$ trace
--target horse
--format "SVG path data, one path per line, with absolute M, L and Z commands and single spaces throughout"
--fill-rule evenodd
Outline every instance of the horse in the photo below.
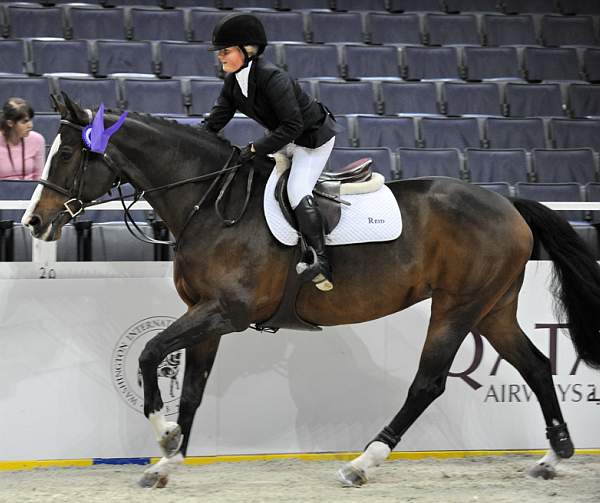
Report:
M 401 237 L 390 241 L 329 247 L 328 252 L 333 266 L 335 289 L 323 293 L 310 282 L 301 285 L 296 302 L 299 318 L 319 327 L 358 323 L 389 315 L 431 297 L 431 317 L 416 374 L 401 409 L 356 458 L 340 467 L 335 477 L 345 486 L 361 486 L 399 443 L 402 436 L 444 389 L 453 359 L 469 331 L 476 330 L 518 371 L 539 399 L 551 448 L 530 470 L 530 475 L 551 478 L 559 461 L 573 456 L 574 448 L 553 385 L 550 361 L 532 343 L 517 322 L 518 296 L 534 246 L 541 242 L 553 261 L 556 279 L 555 299 L 579 357 L 591 367 L 600 368 L 600 267 L 570 225 L 551 209 L 533 201 L 507 198 L 454 178 L 430 177 L 388 182 L 403 217 Z M 162 460 L 144 471 L 140 484 L 147 487 L 165 487 L 170 474 L 186 455 L 193 419 L 200 404 L 222 336 L 267 320 L 274 314 L 285 291 L 288 272 L 296 256 L 294 247 L 283 246 L 270 233 L 263 214 L 264 189 L 273 164 L 267 157 L 253 160 L 254 189 L 249 192 L 250 167 L 235 165 L 239 151 L 223 138 L 204 129 L 132 112 L 100 153 L 91 152 L 82 141 L 82 130 L 91 123 L 95 111 L 83 109 L 64 95 L 53 98 L 62 121 L 38 185 L 22 221 L 34 237 L 46 241 L 59 240 L 62 227 L 87 204 L 91 204 L 119 183 L 128 182 L 143 193 L 175 238 L 174 279 L 176 290 L 187 306 L 187 312 L 147 343 L 139 358 L 144 394 L 144 414 L 150 422 L 163 453 Z M 165 420 L 156 369 L 168 354 L 184 349 L 186 361 L 177 422 Z M 237 212 L 246 200 L 244 217 L 235 225 L 216 216 L 213 208 L 220 196 L 212 189 L 216 179 L 235 166 L 240 170 L 231 179 L 228 209 Z M 123 119 L 109 110 L 103 120 L 108 127 Z

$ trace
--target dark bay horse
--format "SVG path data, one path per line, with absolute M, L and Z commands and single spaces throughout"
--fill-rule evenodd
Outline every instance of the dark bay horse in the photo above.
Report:
M 395 241 L 332 247 L 329 251 L 335 274 L 335 289 L 323 293 L 310 284 L 302 286 L 297 304 L 300 317 L 321 327 L 362 322 L 389 315 L 430 297 L 432 301 L 430 322 L 417 373 L 399 412 L 368 445 L 363 454 L 340 469 L 338 479 L 345 485 L 361 485 L 367 481 L 368 471 L 384 461 L 416 419 L 443 392 L 451 364 L 461 343 L 472 329 L 477 329 L 521 375 L 537 396 L 546 422 L 550 451 L 531 471 L 532 475 L 551 477 L 559 460 L 573 455 L 573 446 L 556 397 L 549 360 L 529 341 L 516 320 L 518 296 L 535 239 L 543 244 L 554 262 L 557 281 L 556 296 L 579 357 L 591 366 L 600 367 L 600 268 L 575 232 L 556 213 L 535 202 L 509 199 L 451 178 L 424 178 L 389 183 L 403 215 L 403 234 Z M 72 196 L 86 203 L 102 196 L 118 179 L 146 192 L 146 199 L 159 214 L 178 241 L 173 269 L 176 288 L 189 310 L 147 344 L 139 359 L 144 389 L 144 413 L 151 422 L 165 457 L 146 471 L 142 485 L 165 486 L 170 469 L 185 457 L 194 415 L 200 405 L 222 335 L 246 330 L 251 323 L 266 321 L 276 311 L 295 250 L 279 244 L 269 232 L 263 214 L 263 191 L 272 165 L 267 159 L 255 161 L 255 185 L 241 223 L 226 227 L 214 212 L 215 193 L 210 194 L 190 220 L 190 211 L 207 192 L 215 173 L 237 159 L 229 142 L 203 130 L 144 115 L 131 114 L 110 141 L 104 155 L 84 151 L 81 128 L 90 123 L 93 113 L 82 109 L 65 96 L 55 102 L 63 120 L 43 173 L 45 182 L 37 188 L 23 221 L 34 237 L 49 241 L 59 239 L 62 226 L 72 218 L 63 205 Z M 167 355 L 184 348 L 187 352 L 178 423 L 166 421 L 161 412 L 163 404 L 157 382 L 157 368 Z M 234 179 L 227 209 L 233 213 L 239 210 L 246 192 L 248 172 L 243 168 Z M 207 174 L 207 179 L 154 191 L 149 189 Z M 106 126 L 116 123 L 118 115 L 106 113 Z

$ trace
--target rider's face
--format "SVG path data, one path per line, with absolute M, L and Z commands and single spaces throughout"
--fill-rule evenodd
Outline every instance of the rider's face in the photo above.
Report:
M 237 71 L 243 66 L 245 57 L 239 47 L 235 46 L 233 47 L 229 47 L 219 50 L 217 53 L 218 58 L 223 67 L 223 71 L 227 73 L 232 73 Z

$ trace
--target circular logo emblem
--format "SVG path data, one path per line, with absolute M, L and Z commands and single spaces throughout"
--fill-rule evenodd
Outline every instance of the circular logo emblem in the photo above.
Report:
M 128 405 L 138 412 L 143 413 L 143 391 L 141 371 L 139 370 L 138 359 L 147 342 L 174 322 L 176 318 L 168 316 L 155 316 L 138 321 L 127 329 L 120 337 L 114 349 L 111 362 L 113 383 L 121 396 Z M 168 415 L 177 413 L 185 363 L 185 350 L 180 350 L 169 355 L 162 361 L 157 370 L 159 387 L 164 405 L 164 413 Z

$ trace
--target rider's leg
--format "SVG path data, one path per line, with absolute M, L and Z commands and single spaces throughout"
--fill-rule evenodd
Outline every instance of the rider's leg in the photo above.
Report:
M 331 282 L 331 270 L 325 248 L 325 241 L 323 229 L 323 220 L 318 207 L 312 196 L 312 191 L 329 158 L 335 142 L 335 137 L 314 150 L 296 145 L 294 149 L 290 174 L 287 187 L 289 200 L 298 221 L 300 231 L 309 245 L 314 249 L 317 256 L 317 263 L 311 267 L 315 272 L 314 281 L 321 290 L 329 290 L 334 287 Z

